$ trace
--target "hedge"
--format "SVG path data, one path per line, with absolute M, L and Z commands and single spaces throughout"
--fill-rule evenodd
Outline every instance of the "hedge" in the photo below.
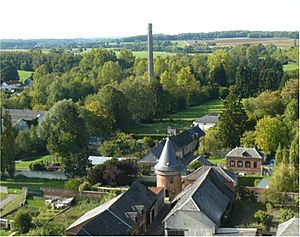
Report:
M 264 178 L 264 176 L 258 175 L 252 175 L 250 176 L 239 176 L 238 179 L 238 185 L 241 186 L 249 186 L 254 187 L 255 185 L 255 180 L 260 180 Z

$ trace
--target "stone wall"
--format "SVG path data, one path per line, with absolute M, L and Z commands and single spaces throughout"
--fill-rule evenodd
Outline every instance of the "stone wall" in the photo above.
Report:
M 71 190 L 60 189 L 52 188 L 42 188 L 44 198 L 64 197 L 68 198 L 71 197 L 77 197 L 81 196 L 93 198 L 101 198 L 106 194 L 105 192 L 87 191 L 83 191 L 82 195 L 79 191 Z
M 43 171 L 16 171 L 14 176 L 22 175 L 29 178 L 35 178 L 50 179 L 67 180 L 67 178 L 65 174 L 57 172 Z

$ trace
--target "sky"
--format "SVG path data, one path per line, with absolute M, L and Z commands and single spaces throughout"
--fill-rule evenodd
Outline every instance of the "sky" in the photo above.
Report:
M 147 25 L 150 21 L 153 25 L 153 33 L 174 34 L 192 32 L 207 32 L 233 30 L 286 31 L 299 31 L 299 18 L 300 0 L 294 0 L 173 0 L 0 0 L 0 39 L 26 39 L 49 38 L 91 38 L 118 37 L 138 35 L 145 35 L 147 31 Z

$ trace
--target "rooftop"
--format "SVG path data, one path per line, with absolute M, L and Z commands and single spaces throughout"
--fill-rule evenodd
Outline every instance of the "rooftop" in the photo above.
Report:
M 217 123 L 217 122 L 220 117 L 220 115 L 211 113 L 211 114 L 206 115 L 198 119 L 194 120 L 195 123 Z
M 236 147 L 227 154 L 226 157 L 230 157 L 247 158 L 252 158 L 263 159 L 263 155 L 255 148 L 248 148 L 240 147 Z
M 279 223 L 278 229 L 276 233 L 276 236 L 299 236 L 299 218 L 294 217 L 289 220 L 280 224 Z

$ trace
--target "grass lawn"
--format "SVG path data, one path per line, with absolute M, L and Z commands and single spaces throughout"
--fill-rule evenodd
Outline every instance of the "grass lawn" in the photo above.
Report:
M 31 76 L 33 72 L 31 71 L 17 70 L 18 71 L 19 79 L 20 82 L 24 82 L 27 78 Z
M 291 63 L 289 64 L 283 65 L 283 70 L 286 71 L 290 71 L 294 70 L 299 69 L 299 65 L 295 63 Z
M 19 207 L 21 202 L 25 199 L 25 195 L 23 194 L 19 194 L 17 197 L 6 205 L 5 205 L 3 210 L 1 210 L 0 215 L 2 216 Z
M 220 100 L 212 100 L 200 105 L 187 108 L 184 110 L 164 117 L 161 122 L 157 122 L 146 124 L 142 124 L 137 128 L 131 131 L 136 137 L 149 136 L 153 137 L 166 136 L 167 134 L 167 126 L 175 126 L 177 129 L 179 131 L 192 125 L 192 121 L 200 117 L 209 113 L 221 113 L 223 109 L 223 102 Z
M 210 156 L 208 160 L 210 162 L 215 165 L 218 164 L 222 165 L 226 165 L 226 159 L 224 157 L 214 156 Z
M 10 189 L 22 189 L 22 187 L 27 187 L 31 189 L 37 189 L 49 187 L 50 188 L 64 188 L 64 185 L 66 181 L 60 180 L 55 180 L 43 179 L 35 178 L 19 177 L 15 177 L 13 178 L 9 178 L 3 179 L 0 181 L 0 185 L 5 186 L 6 186 Z
M 7 196 L 7 193 L 4 193 L 0 192 L 0 201 L 4 200 Z
M 42 161 L 46 161 L 51 158 L 51 155 L 46 155 L 44 156 L 32 157 L 25 160 L 19 161 L 16 162 L 16 170 L 29 170 L 29 165 L 34 162 Z
M 0 236 L 8 236 L 12 234 L 13 232 L 9 230 L 7 231 L 1 229 L 0 232 Z

